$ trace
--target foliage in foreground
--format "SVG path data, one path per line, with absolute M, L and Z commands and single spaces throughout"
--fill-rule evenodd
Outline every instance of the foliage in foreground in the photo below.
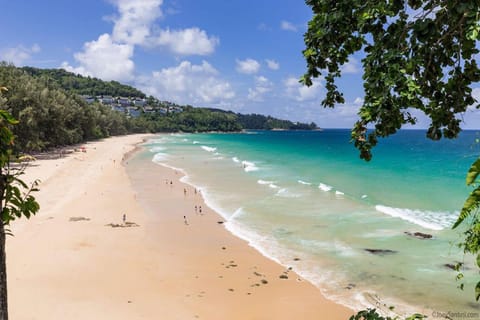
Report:
M 346 102 L 335 80 L 342 75 L 342 67 L 351 60 L 351 55 L 358 52 L 363 54 L 364 102 L 358 114 L 359 118 L 352 130 L 352 138 L 363 159 L 371 160 L 371 150 L 377 143 L 379 137 L 385 137 L 394 133 L 406 124 L 416 124 L 416 119 L 410 111 L 415 110 L 422 112 L 432 120 L 426 136 L 437 141 L 440 137 L 454 138 L 459 134 L 461 120 L 458 115 L 474 104 L 471 84 L 480 81 L 480 70 L 477 64 L 476 56 L 479 52 L 477 44 L 480 37 L 480 1 L 432 0 L 381 0 L 306 0 L 314 14 L 304 38 L 306 47 L 303 53 L 307 63 L 307 71 L 301 80 L 305 85 L 312 85 L 312 79 L 324 76 L 327 93 L 321 105 L 331 107 Z
M 7 281 L 5 244 L 6 236 L 9 232 L 7 228 L 12 220 L 23 217 L 29 218 L 39 211 L 39 205 L 31 193 L 37 191 L 37 186 L 38 182 L 36 180 L 30 187 L 18 177 L 23 173 L 23 167 L 10 167 L 11 160 L 14 156 L 14 136 L 9 127 L 18 124 L 18 121 L 11 116 L 6 110 L 0 110 L 0 213 L 1 217 L 0 230 L 0 320 L 8 320 Z M 0 86 L 0 104 L 5 103 L 5 99 L 2 98 L 2 91 L 6 91 L 6 88 Z

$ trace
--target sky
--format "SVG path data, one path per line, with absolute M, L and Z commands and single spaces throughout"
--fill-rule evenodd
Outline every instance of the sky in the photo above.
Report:
M 325 94 L 324 82 L 318 78 L 311 87 L 304 87 L 298 81 L 307 69 L 302 53 L 304 48 L 303 35 L 312 16 L 310 8 L 301 0 L 87 0 L 78 1 L 58 0 L 0 0 L 0 60 L 11 62 L 17 66 L 32 66 L 42 68 L 63 68 L 69 71 L 106 80 L 114 80 L 131 85 L 159 99 L 201 107 L 212 107 L 244 113 L 260 113 L 294 121 L 313 122 L 324 128 L 350 128 L 357 118 L 357 112 L 363 100 L 361 59 L 354 56 L 344 67 L 339 87 L 343 90 L 346 102 L 333 109 L 325 109 L 319 105 Z M 467 129 L 480 129 L 480 112 L 472 108 L 465 113 L 463 127 Z M 417 114 L 420 127 L 427 127 L 429 122 L 421 114 Z M 473 93 L 480 99 L 480 88 L 475 88 Z

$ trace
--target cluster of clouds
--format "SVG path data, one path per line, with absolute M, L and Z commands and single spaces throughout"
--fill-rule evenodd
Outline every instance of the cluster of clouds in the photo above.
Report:
M 23 65 L 25 61 L 30 60 L 33 54 L 38 53 L 42 50 L 38 44 L 34 44 L 34 45 L 30 47 L 26 47 L 22 45 L 19 45 L 15 47 L 7 48 L 0 51 L 0 60 L 7 61 L 16 65 Z
M 277 77 L 279 73 L 273 74 L 281 69 L 280 63 L 274 59 L 255 59 L 250 57 L 238 58 L 232 61 L 232 71 L 236 71 L 238 79 L 234 83 L 248 83 L 244 86 L 234 87 L 206 58 L 214 53 L 220 45 L 220 38 L 195 26 L 179 29 L 174 29 L 160 26 L 166 15 L 162 8 L 164 0 L 108 0 L 116 9 L 115 14 L 105 18 L 113 24 L 111 32 L 100 34 L 97 39 L 85 42 L 81 50 L 73 54 L 73 62 L 61 62 L 61 67 L 71 72 L 103 79 L 130 83 L 147 93 L 160 98 L 183 104 L 191 104 L 199 106 L 213 106 L 236 110 L 246 105 L 258 106 L 266 104 L 280 104 L 275 115 L 301 120 L 305 120 L 319 112 L 319 102 L 324 91 L 322 79 L 315 80 L 312 86 L 307 87 L 298 82 L 298 76 Z M 139 74 L 136 69 L 135 54 L 139 49 L 158 50 L 171 53 L 178 61 L 175 65 L 152 71 L 148 74 Z M 36 44 L 30 47 L 19 46 L 0 51 L 0 60 L 8 60 L 19 66 L 30 60 L 33 54 L 40 52 L 40 47 Z M 281 21 L 279 29 L 289 32 L 297 32 L 304 26 L 296 25 L 288 21 Z M 343 67 L 343 73 L 357 73 L 360 69 L 358 61 L 353 59 Z M 357 101 L 340 110 L 343 115 L 350 116 L 356 112 L 358 104 Z M 193 63 L 187 59 L 192 56 L 204 57 L 199 63 Z M 272 79 L 267 78 L 268 73 L 272 75 Z M 267 112 L 276 111 L 270 108 Z
M 179 29 L 161 28 L 157 21 L 165 18 L 162 10 L 163 0 L 109 0 L 117 9 L 116 14 L 108 18 L 113 24 L 112 32 L 101 34 L 97 39 L 84 43 L 82 51 L 74 53 L 74 63 L 62 62 L 61 67 L 72 72 L 108 80 L 114 80 L 132 83 L 149 94 L 180 103 L 203 105 L 225 105 L 225 101 L 231 101 L 231 105 L 242 105 L 242 99 L 252 102 L 263 102 L 268 94 L 274 95 L 275 87 L 274 83 L 264 75 L 259 75 L 262 70 L 276 71 L 280 69 L 280 63 L 271 58 L 260 61 L 251 58 L 235 59 L 235 69 L 238 74 L 251 77 L 251 85 L 248 89 L 245 97 L 239 97 L 232 85 L 205 59 L 196 65 L 185 58 L 189 56 L 210 56 L 220 44 L 219 38 L 197 27 Z M 159 49 L 172 53 L 180 61 L 177 65 L 153 71 L 146 75 L 137 75 L 134 58 L 136 48 Z M 298 102 L 316 99 L 322 90 L 320 80 L 310 87 L 303 87 L 296 78 L 290 77 L 281 83 L 285 97 Z M 280 26 L 282 30 L 296 32 L 299 28 L 291 22 L 282 21 Z

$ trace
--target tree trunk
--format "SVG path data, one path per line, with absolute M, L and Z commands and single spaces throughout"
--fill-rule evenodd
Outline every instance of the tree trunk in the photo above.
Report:
M 7 280 L 6 259 L 6 255 L 5 246 L 6 240 L 5 227 L 2 219 L 0 219 L 0 320 L 8 320 L 8 315 L 7 292 Z M 0 215 L 3 210 L 3 205 L 5 186 L 5 182 L 6 184 L 3 168 L 0 168 Z
M 4 224 L 0 221 L 0 320 L 8 320 L 8 316 L 7 293 L 7 278 L 6 261 L 5 242 L 6 238 Z

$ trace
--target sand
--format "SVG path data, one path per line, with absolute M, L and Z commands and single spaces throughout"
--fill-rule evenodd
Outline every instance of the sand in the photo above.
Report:
M 85 152 L 75 152 L 56 160 L 39 160 L 26 170 L 25 180 L 41 179 L 40 191 L 35 195 L 41 205 L 41 211 L 32 219 L 14 221 L 11 228 L 15 236 L 7 238 L 9 305 L 10 319 L 314 319 L 347 319 L 354 312 L 324 298 L 319 289 L 299 277 L 295 272 L 264 257 L 249 245 L 226 230 L 221 217 L 205 205 L 200 193 L 195 194 L 193 187 L 180 183 L 181 173 L 149 162 L 141 167 L 130 156 L 135 144 L 147 136 L 131 135 L 86 144 Z

